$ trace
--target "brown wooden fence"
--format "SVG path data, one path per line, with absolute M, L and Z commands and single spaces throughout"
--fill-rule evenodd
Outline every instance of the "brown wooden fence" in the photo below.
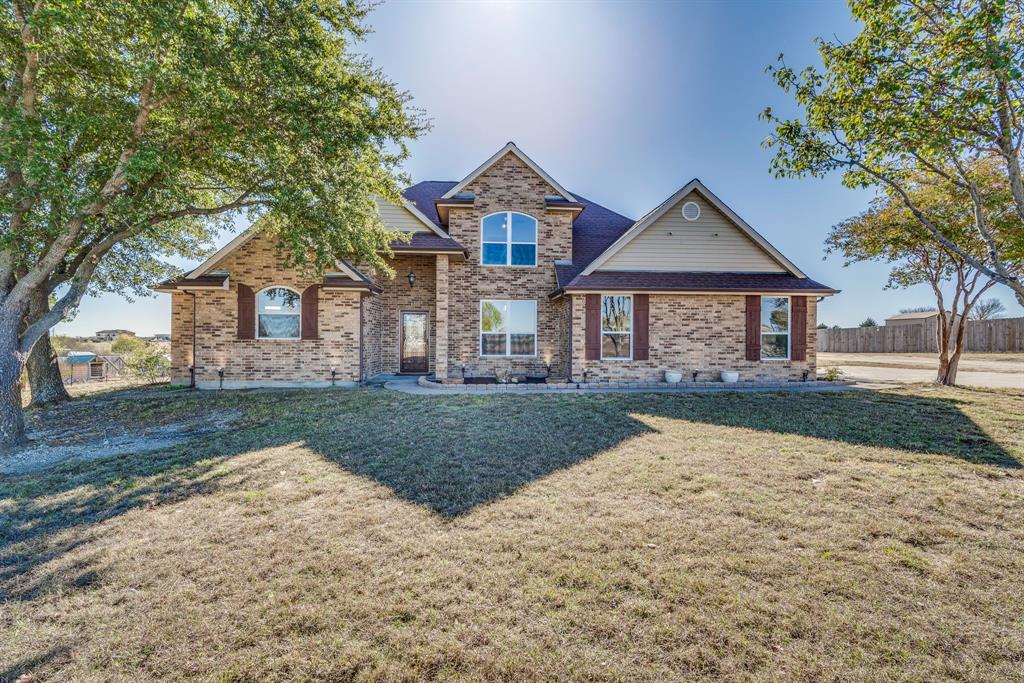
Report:
M 938 352 L 933 324 L 834 329 L 817 329 L 817 351 L 822 352 L 853 353 L 893 353 Z M 968 321 L 965 331 L 965 350 L 969 352 L 1024 352 L 1024 318 L 1013 318 L 978 321 Z

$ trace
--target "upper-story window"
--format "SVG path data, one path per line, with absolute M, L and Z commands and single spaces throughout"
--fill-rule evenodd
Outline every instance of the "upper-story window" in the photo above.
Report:
M 537 220 L 529 216 L 521 213 L 506 211 L 485 216 L 482 220 L 481 235 L 481 263 L 485 265 L 526 266 L 537 266 Z
M 296 339 L 300 337 L 301 298 L 298 292 L 286 287 L 270 287 L 259 292 L 257 299 L 257 314 L 258 320 L 257 337 L 267 339 Z

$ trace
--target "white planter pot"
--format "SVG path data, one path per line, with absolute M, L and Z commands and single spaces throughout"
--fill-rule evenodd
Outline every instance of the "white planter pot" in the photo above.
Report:
M 720 373 L 722 382 L 727 383 L 734 383 L 738 382 L 739 377 L 739 373 L 736 371 L 723 371 Z
M 666 382 L 672 384 L 681 382 L 682 378 L 682 372 L 665 371 L 664 376 Z

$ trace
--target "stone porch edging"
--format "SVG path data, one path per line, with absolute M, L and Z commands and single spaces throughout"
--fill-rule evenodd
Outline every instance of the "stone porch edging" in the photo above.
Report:
M 425 395 L 468 394 L 523 394 L 546 393 L 622 393 L 676 393 L 780 391 L 829 391 L 853 389 L 853 384 L 842 382 L 808 381 L 750 380 L 733 383 L 713 382 L 681 382 L 677 384 L 668 384 L 664 382 L 603 382 L 544 384 L 470 384 L 440 383 L 420 376 L 414 385 L 410 382 L 387 382 L 385 388 L 404 392 Z

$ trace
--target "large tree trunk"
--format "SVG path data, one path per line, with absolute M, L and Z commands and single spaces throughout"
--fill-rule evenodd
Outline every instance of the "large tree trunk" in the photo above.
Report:
M 24 356 L 18 352 L 18 323 L 9 319 L 0 319 L 0 451 L 22 445 L 27 442 L 23 413 L 21 379 L 24 363 Z
M 38 406 L 62 402 L 71 399 L 64 386 L 56 355 L 50 342 L 49 332 L 45 332 L 34 345 L 28 358 L 27 365 L 32 405 Z M 30 323 L 41 318 L 50 311 L 49 299 L 45 292 L 41 291 L 33 295 L 29 309 L 28 322 Z
M 62 402 L 71 399 L 65 388 L 59 365 L 57 356 L 51 345 L 49 333 L 45 333 L 35 344 L 27 362 L 27 368 L 31 394 L 31 401 L 33 406 L 49 405 Z
M 948 384 L 947 378 L 949 370 L 950 359 L 949 354 L 950 330 L 950 323 L 947 319 L 944 311 L 940 308 L 936 323 L 936 338 L 938 353 L 938 368 L 935 383 L 942 385 Z
M 951 314 L 949 322 L 949 328 L 945 335 L 945 348 L 940 350 L 940 358 L 939 369 L 936 383 L 945 386 L 956 386 L 958 367 L 964 348 L 964 334 L 968 310 L 959 315 Z

